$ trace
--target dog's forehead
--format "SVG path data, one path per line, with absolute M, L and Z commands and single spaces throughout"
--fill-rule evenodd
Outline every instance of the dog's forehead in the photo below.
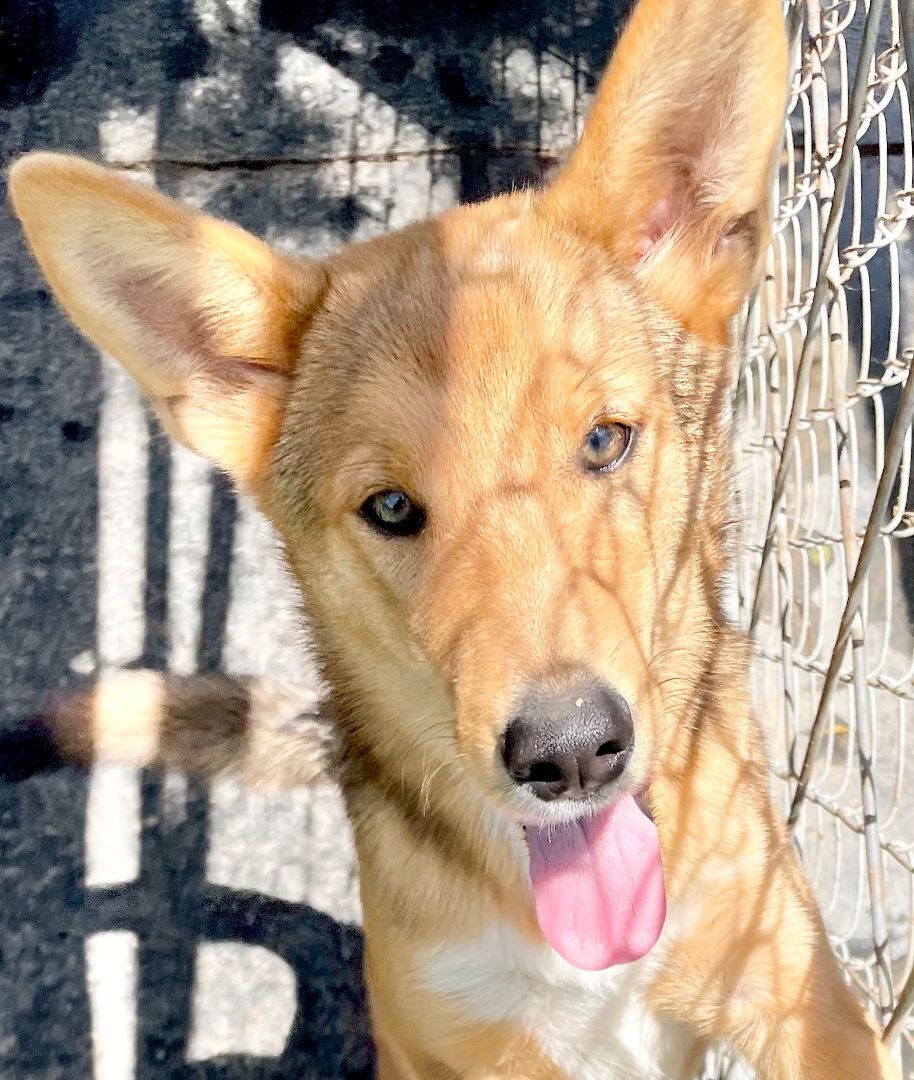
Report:
M 508 203 L 503 211 L 471 207 L 347 253 L 339 261 L 325 308 L 307 336 L 284 443 L 295 442 L 305 470 L 322 476 L 348 459 L 391 467 L 391 476 L 412 475 L 428 460 L 440 461 L 446 447 L 460 447 L 461 459 L 481 475 L 488 470 L 487 456 L 502 453 L 540 457 L 543 445 L 538 433 L 567 422 L 579 428 L 603 409 L 631 412 L 634 400 L 648 392 L 654 367 L 649 318 L 631 280 L 607 265 L 605 258 L 539 220 L 529 206 Z
M 463 398 L 479 387 L 481 375 L 490 391 L 495 384 L 527 381 L 536 368 L 557 360 L 555 376 L 561 378 L 562 360 L 602 366 L 607 375 L 639 374 L 630 361 L 647 346 L 649 317 L 631 277 L 611 267 L 603 254 L 544 223 L 525 198 L 519 206 L 511 199 L 467 208 L 346 253 L 332 287 L 327 307 L 310 344 L 325 386 L 347 399 L 362 386 L 375 398 L 387 389 L 397 394 L 416 382 L 424 393 L 435 382 L 461 385 Z

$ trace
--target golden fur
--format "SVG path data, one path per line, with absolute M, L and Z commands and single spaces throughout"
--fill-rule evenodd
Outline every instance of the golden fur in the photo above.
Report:
M 462 208 L 313 263 L 288 260 L 232 226 L 212 221 L 86 162 L 45 153 L 26 157 L 11 170 L 11 197 L 39 262 L 73 321 L 135 374 L 168 432 L 216 462 L 255 497 L 280 534 L 313 626 L 336 720 L 340 775 L 357 841 L 374 1027 L 383 1077 L 572 1077 L 526 1030 L 469 1019 L 421 984 L 419 959 L 442 942 L 468 940 L 496 921 L 541 946 L 525 873 L 506 839 L 517 818 L 516 793 L 498 759 L 497 742 L 520 686 L 587 669 L 614 686 L 633 704 L 638 736 L 626 783 L 645 784 L 660 836 L 670 910 L 684 913 L 646 993 L 646 1006 L 689 1027 L 698 1045 L 724 1038 L 768 1077 L 781 1080 L 894 1077 L 891 1061 L 840 976 L 807 885 L 768 796 L 765 759 L 747 696 L 748 645 L 721 612 L 721 580 L 733 550 L 726 406 L 733 378 L 727 327 L 753 281 L 765 239 L 771 158 L 782 129 L 787 57 L 778 0 L 640 0 L 601 85 L 580 146 L 551 187 Z M 636 426 L 640 438 L 627 466 L 599 480 L 577 469 L 574 452 L 591 425 L 604 417 Z M 401 487 L 428 508 L 428 528 L 413 540 L 379 537 L 357 515 L 366 496 Z M 75 749 L 85 746 L 70 710 L 66 726 Z M 241 752 L 244 737 L 235 732 L 224 761 Z M 157 756 L 145 733 L 140 759 Z

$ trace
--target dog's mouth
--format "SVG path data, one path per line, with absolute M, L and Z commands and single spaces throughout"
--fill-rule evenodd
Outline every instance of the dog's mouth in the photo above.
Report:
M 565 960 L 580 969 L 599 970 L 640 959 L 655 945 L 663 928 L 666 911 L 666 898 L 657 828 L 641 795 L 628 793 L 593 815 L 568 822 L 525 827 L 536 916 L 544 937 Z

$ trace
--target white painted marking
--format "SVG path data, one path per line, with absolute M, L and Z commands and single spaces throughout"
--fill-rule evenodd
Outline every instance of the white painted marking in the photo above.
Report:
M 91 675 L 96 669 L 96 658 L 93 650 L 83 650 L 72 657 L 69 664 L 70 670 L 76 674 L 84 676 Z
M 97 645 L 101 666 L 122 667 L 135 660 L 142 653 L 144 630 L 145 528 L 148 481 L 148 433 L 146 413 L 138 389 L 132 379 L 112 357 L 102 354 L 103 400 L 99 423 L 98 478 L 98 580 Z
M 197 947 L 192 1012 L 192 1024 L 187 1053 L 188 1062 L 200 1061 L 231 1054 L 276 1058 L 283 1053 L 296 1014 L 297 996 L 297 979 L 291 966 L 274 953 L 262 947 L 235 943 L 205 943 Z
M 575 82 L 575 69 L 572 64 L 556 55 L 545 53 L 537 57 L 528 48 L 516 47 L 498 61 L 500 69 L 495 75 L 504 77 L 505 91 L 512 103 L 516 121 L 525 122 L 532 129 L 530 133 L 538 145 L 551 152 L 569 150 L 576 140 L 575 121 L 575 100 L 580 94 Z M 586 108 L 585 104 L 582 100 L 578 105 L 578 112 Z
M 278 792 L 252 790 L 234 778 L 226 777 L 213 783 L 210 795 L 210 822 L 206 869 L 207 882 L 232 889 L 250 890 L 322 911 L 337 919 L 357 923 L 361 916 L 357 884 L 353 870 L 355 858 L 351 831 L 339 791 L 329 784 L 319 783 L 310 787 Z M 290 835 L 298 838 L 294 846 L 289 843 Z
M 432 148 L 428 130 L 408 117 L 398 114 L 395 108 L 374 93 L 366 92 L 357 81 L 347 76 L 321 57 L 290 42 L 283 42 L 278 48 L 276 86 L 281 96 L 296 107 L 315 112 L 330 129 L 330 141 L 321 148 L 326 157 L 356 153 L 361 156 L 388 153 L 422 153 Z M 349 49 L 359 48 L 357 36 L 346 35 L 345 43 Z
M 151 161 L 154 156 L 158 126 L 158 113 L 155 107 L 142 111 L 125 107 L 110 109 L 99 122 L 99 138 L 103 160 L 120 163 L 141 163 Z
M 281 564 L 279 544 L 270 526 L 248 498 L 240 497 L 234 535 L 229 608 L 226 623 L 223 667 L 228 672 L 284 678 L 310 685 L 316 680 L 314 665 L 303 646 L 303 630 L 298 608 L 298 599 L 290 577 Z
M 196 670 L 208 547 L 208 532 L 212 494 L 209 465 L 204 459 L 178 444 L 172 443 L 168 548 L 168 621 L 170 644 L 169 669 L 178 674 L 191 674 Z
M 135 1075 L 137 964 L 137 940 L 135 934 L 124 931 L 111 931 L 92 935 L 86 939 L 85 949 L 92 1032 L 93 1080 L 131 1080 Z
M 88 789 L 85 824 L 85 884 L 91 888 L 102 888 L 135 880 L 139 873 L 140 801 L 139 777 L 135 770 L 122 764 L 100 763 L 93 768 Z
M 101 353 L 103 396 L 99 425 L 98 476 L 98 593 L 97 644 L 100 666 L 124 666 L 142 654 L 144 628 L 145 533 L 149 439 L 147 415 L 138 386 L 114 358 Z M 127 107 L 111 109 L 99 123 L 99 138 L 103 160 L 125 162 L 151 160 L 156 144 L 157 114 L 155 108 L 142 112 Z M 154 177 L 149 169 L 130 174 L 138 181 L 152 185 Z
M 219 44 L 230 31 L 235 35 L 249 34 L 257 29 L 257 18 L 259 7 L 253 0 L 193 0 L 193 7 L 201 32 L 214 44 Z
M 189 782 L 186 774 L 173 770 L 167 770 L 162 777 L 161 784 L 160 807 L 160 815 L 162 824 L 168 828 L 175 828 L 185 823 L 187 819 L 188 809 Z

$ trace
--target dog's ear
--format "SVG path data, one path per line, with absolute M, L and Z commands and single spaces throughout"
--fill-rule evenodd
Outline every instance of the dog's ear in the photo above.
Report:
M 648 289 L 688 328 L 718 341 L 726 337 L 727 323 L 751 286 L 768 233 L 768 195 L 774 151 L 783 128 L 787 75 L 787 52 L 781 0 L 639 0 L 596 94 L 579 146 L 542 201 L 545 210 L 582 235 L 604 247 L 613 259 L 636 271 Z
M 255 488 L 279 428 L 300 339 L 327 285 L 323 267 L 282 257 L 238 227 L 192 212 L 146 187 L 77 158 L 41 153 L 23 157 L 10 172 L 10 196 L 38 261 L 65 310 L 88 337 L 119 359 L 138 381 L 169 434 L 208 457 L 244 487 Z

